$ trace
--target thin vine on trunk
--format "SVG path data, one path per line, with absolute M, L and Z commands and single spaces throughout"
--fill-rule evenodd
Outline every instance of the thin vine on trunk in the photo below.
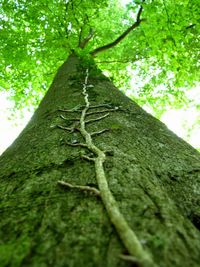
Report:
M 109 112 L 117 111 L 120 107 L 111 108 L 106 104 L 101 104 L 93 106 L 91 104 L 89 101 L 89 96 L 88 89 L 94 85 L 88 84 L 89 70 L 87 69 L 82 91 L 84 98 L 85 105 L 80 108 L 76 108 L 69 110 L 65 109 L 59 110 L 68 113 L 81 113 L 80 118 L 68 119 L 65 116 L 61 115 L 62 120 L 69 120 L 73 121 L 72 126 L 70 127 L 65 127 L 61 125 L 57 125 L 59 128 L 72 133 L 73 132 L 78 131 L 82 136 L 85 142 L 83 143 L 78 142 L 72 143 L 68 143 L 66 144 L 75 147 L 83 147 L 90 151 L 93 156 L 84 155 L 81 157 L 92 162 L 93 162 L 95 166 L 96 178 L 98 185 L 98 189 L 92 187 L 81 185 L 73 185 L 65 181 L 58 181 L 58 185 L 65 186 L 71 188 L 76 188 L 82 190 L 87 190 L 93 192 L 95 195 L 100 196 L 103 203 L 105 207 L 109 217 L 117 232 L 121 240 L 128 251 L 130 256 L 121 255 L 120 257 L 125 260 L 130 260 L 136 263 L 140 266 L 145 267 L 155 267 L 156 265 L 153 261 L 150 255 L 145 251 L 140 242 L 135 232 L 131 229 L 122 213 L 120 211 L 117 203 L 109 187 L 103 165 L 106 159 L 106 152 L 102 150 L 94 144 L 93 137 L 104 133 L 110 129 L 103 129 L 99 131 L 90 133 L 87 131 L 86 126 L 87 124 L 104 119 L 109 116 Z M 87 119 L 87 116 L 105 113 L 104 115 L 99 115 L 97 118 Z M 90 111 L 99 108 L 103 108 L 102 110 Z

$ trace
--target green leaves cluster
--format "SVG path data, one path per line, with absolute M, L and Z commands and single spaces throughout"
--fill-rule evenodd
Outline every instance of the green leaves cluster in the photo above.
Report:
M 179 1 L 163 0 L 130 1 L 127 5 L 123 5 L 123 1 L 115 0 L 108 1 L 92 0 L 46 0 L 42 1 L 24 0 L 3 0 L 0 4 L 0 56 L 1 60 L 0 71 L 0 90 L 10 90 L 18 108 L 24 105 L 36 105 L 47 89 L 57 69 L 73 49 L 83 57 L 87 57 L 92 50 L 113 41 L 135 22 L 139 6 L 143 5 L 142 17 L 144 21 L 121 42 L 117 46 L 98 54 L 95 60 L 98 66 L 113 79 L 115 83 L 125 91 L 129 88 L 129 94 L 142 104 L 147 102 L 157 110 L 162 110 L 166 103 L 177 106 L 186 105 L 185 90 L 199 83 L 199 60 L 200 18 L 199 14 L 200 4 L 198 0 L 183 0 Z M 92 36 L 82 50 L 79 45 L 91 34 Z

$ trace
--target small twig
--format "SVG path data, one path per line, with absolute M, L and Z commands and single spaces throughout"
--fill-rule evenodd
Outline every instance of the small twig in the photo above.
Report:
M 102 107 L 108 107 L 108 108 L 112 106 L 109 104 L 100 104 L 98 105 L 90 105 L 89 108 L 90 109 Z
M 91 112 L 86 113 L 87 116 L 90 115 L 101 113 L 109 112 L 116 111 L 120 108 L 118 107 L 114 107 L 116 108 L 104 110 Z
M 60 115 L 61 118 L 68 121 L 79 121 L 81 119 L 77 118 L 70 118 L 70 119 L 65 117 L 62 115 Z
M 70 113 L 77 112 L 81 113 L 82 111 L 78 109 L 79 110 L 73 109 L 75 110 L 71 109 L 70 110 L 64 109 L 58 109 L 58 111 L 67 112 L 72 112 Z
M 77 147 L 81 146 L 82 147 L 87 147 L 85 148 L 89 147 L 85 144 L 83 143 L 73 143 L 75 144 L 67 142 L 65 143 L 70 146 Z
M 85 122 L 86 124 L 89 123 L 96 121 L 98 121 L 105 118 L 110 114 L 108 113 L 100 117 L 94 119 L 86 120 Z
M 89 161 L 93 161 L 94 163 L 95 159 L 90 157 L 86 155 L 81 155 L 81 158 L 85 159 Z
M 101 134 L 107 131 L 110 131 L 110 129 L 105 129 L 95 132 L 90 133 L 91 136 L 93 136 Z
M 97 189 L 93 187 L 87 186 L 77 185 L 73 185 L 69 183 L 62 181 L 61 181 L 56 182 L 60 185 L 73 189 L 79 189 L 84 191 L 88 191 L 93 193 L 97 196 L 100 196 L 100 191 Z
M 65 127 L 61 125 L 57 125 L 55 126 L 61 129 L 66 130 L 71 132 L 75 130 L 74 129 L 73 127 Z
M 120 258 L 126 261 L 134 262 L 135 263 L 139 263 L 138 259 L 137 258 L 130 255 L 124 255 L 122 254 L 118 256 L 120 257 Z

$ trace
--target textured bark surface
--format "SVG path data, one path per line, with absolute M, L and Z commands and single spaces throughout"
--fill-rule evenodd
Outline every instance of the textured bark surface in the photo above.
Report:
M 73 184 L 90 185 L 96 186 L 94 166 L 92 162 L 88 162 L 82 159 L 81 155 L 88 152 L 83 148 L 68 147 L 67 142 L 82 141 L 78 133 L 70 133 L 51 126 L 58 125 L 68 126 L 60 117 L 60 108 L 70 109 L 84 104 L 82 92 L 82 84 L 84 80 L 85 70 L 82 64 L 77 57 L 72 55 L 60 68 L 50 88 L 30 122 L 14 143 L 6 151 L 0 158 L 0 189 L 1 193 L 0 214 L 0 266 L 5 267 L 29 266 L 84 267 L 126 267 L 135 265 L 120 258 L 120 254 L 127 254 L 109 220 L 100 198 L 92 194 L 74 189 L 67 189 L 58 186 L 57 181 L 62 180 Z M 94 142 L 103 150 L 109 151 L 105 164 L 105 169 L 109 185 L 118 203 L 120 209 L 131 227 L 135 232 L 146 250 L 150 252 L 158 266 L 165 267 L 178 266 L 199 266 L 200 248 L 200 154 L 188 144 L 169 131 L 165 125 L 147 113 L 116 89 L 110 81 L 99 72 L 94 69 L 90 70 L 89 83 L 93 85 L 89 90 L 89 101 L 94 105 L 103 103 L 115 107 L 120 107 L 120 110 L 111 113 L 107 118 L 88 125 L 88 131 L 96 131 L 110 127 L 110 131 L 95 137 Z M 77 114 L 64 114 L 68 118 L 77 116 Z

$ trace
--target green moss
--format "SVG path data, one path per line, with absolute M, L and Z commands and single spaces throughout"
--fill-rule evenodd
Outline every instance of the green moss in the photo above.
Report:
M 29 251 L 31 246 L 31 242 L 30 237 L 29 237 L 25 235 L 20 235 L 22 236 L 18 238 L 13 240 L 9 240 L 6 244 L 0 245 L 0 256 L 1 254 L 0 261 L 0 266 L 5 266 L 16 267 L 21 266 L 21 264 L 23 260 L 25 255 L 27 255 Z
M 96 267 L 125 267 L 132 265 L 120 259 L 118 255 L 127 253 L 112 226 L 100 200 L 93 195 L 74 190 L 69 190 L 58 187 L 57 181 L 62 179 L 74 184 L 96 184 L 94 167 L 92 163 L 81 159 L 80 154 L 89 152 L 83 148 L 72 148 L 63 141 L 71 139 L 70 133 L 49 127 L 53 124 L 63 122 L 60 116 L 59 108 L 71 108 L 82 105 L 83 101 L 81 91 L 81 86 L 85 72 L 78 73 L 74 64 L 78 64 L 78 59 L 71 59 L 70 63 L 64 64 L 57 77 L 33 118 L 26 128 L 14 143 L 0 158 L 0 199 L 0 210 L 1 214 L 0 227 L 0 266 L 51 267 L 75 267 L 79 266 Z M 103 150 L 112 151 L 107 157 L 105 164 L 106 173 L 110 187 L 124 216 L 145 247 L 153 256 L 159 267 L 166 267 L 199 266 L 200 236 L 198 221 L 200 197 L 198 189 L 200 185 L 199 168 L 199 153 L 186 143 L 171 132 L 160 122 L 145 112 L 115 88 L 102 74 L 88 79 L 94 86 L 93 104 L 106 103 L 111 103 L 122 107 L 120 111 L 112 113 L 105 119 L 87 127 L 90 132 L 106 128 L 112 128 L 107 133 L 94 137 L 94 142 Z

